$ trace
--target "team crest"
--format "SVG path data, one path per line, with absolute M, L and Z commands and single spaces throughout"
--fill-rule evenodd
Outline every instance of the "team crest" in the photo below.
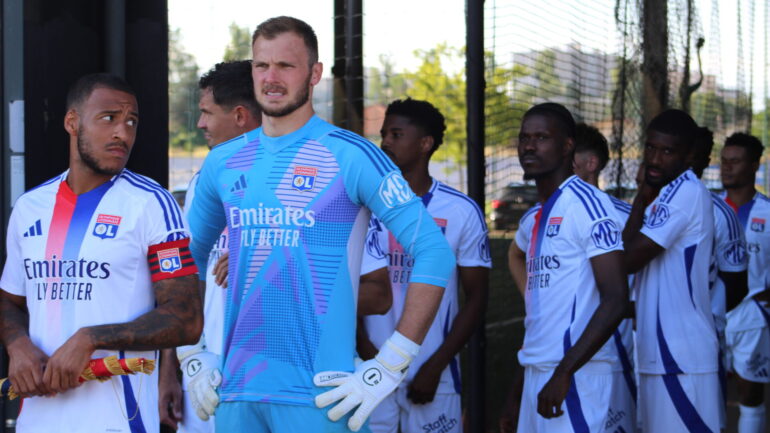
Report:
M 436 224 L 440 229 L 442 233 L 442 234 L 446 235 L 446 231 L 448 222 L 446 219 L 438 218 L 434 218 L 434 221 Z
M 92 233 L 93 235 L 102 239 L 115 238 L 122 217 L 113 215 L 99 214 L 97 217 L 95 225 Z
M 295 166 L 293 174 L 292 185 L 293 188 L 299 191 L 308 191 L 312 189 L 314 185 L 317 174 L 317 168 L 313 167 L 303 166 Z
M 765 219 L 763 218 L 752 218 L 750 226 L 751 230 L 757 232 L 764 232 L 765 224 Z
M 172 273 L 182 268 L 180 255 L 178 248 L 167 249 L 158 251 L 157 254 L 161 272 Z
M 549 237 L 553 237 L 558 235 L 560 230 L 561 222 L 562 224 L 563 217 L 552 217 L 548 219 L 548 224 L 546 230 L 546 235 Z

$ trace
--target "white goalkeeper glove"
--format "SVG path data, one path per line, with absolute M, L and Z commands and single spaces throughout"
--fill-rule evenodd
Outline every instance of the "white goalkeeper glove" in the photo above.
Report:
M 404 378 L 409 364 L 418 353 L 420 346 L 396 331 L 383 345 L 375 358 L 357 365 L 353 373 L 338 371 L 327 371 L 319 373 L 314 376 L 314 385 L 319 386 L 332 386 L 337 387 L 315 397 L 315 403 L 319 408 L 323 408 L 341 399 L 342 401 L 327 412 L 330 420 L 336 421 L 357 406 L 358 408 L 348 421 L 348 427 L 353 431 L 358 431 L 374 409 L 386 397 L 393 392 Z
M 186 390 L 197 415 L 201 420 L 206 421 L 213 415 L 219 402 L 217 387 L 222 383 L 222 377 L 219 369 L 220 361 L 218 356 L 211 352 L 205 350 L 205 341 L 202 335 L 200 340 L 195 346 L 185 346 L 177 348 L 177 356 L 180 361 L 180 368 L 182 372 L 182 387 Z

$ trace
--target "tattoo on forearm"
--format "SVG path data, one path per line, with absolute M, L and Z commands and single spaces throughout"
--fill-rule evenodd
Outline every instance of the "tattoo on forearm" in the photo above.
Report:
M 130 322 L 95 326 L 88 329 L 95 349 L 149 350 L 174 347 L 193 343 L 199 333 L 202 321 L 202 309 L 198 289 L 197 274 L 158 281 L 153 284 L 158 307 Z

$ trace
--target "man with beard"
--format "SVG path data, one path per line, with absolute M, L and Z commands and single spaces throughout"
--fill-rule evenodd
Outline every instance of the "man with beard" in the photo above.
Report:
M 240 431 L 245 424 L 252 430 L 274 432 L 359 430 L 375 406 L 398 386 L 433 320 L 451 270 L 443 264 L 454 261 L 454 256 L 438 228 L 392 162 L 376 146 L 357 135 L 329 124 L 314 115 L 311 100 L 313 87 L 321 80 L 316 34 L 309 25 L 292 17 L 276 17 L 259 24 L 252 38 L 254 91 L 263 114 L 261 127 L 211 151 L 204 163 L 189 220 L 194 234 L 191 248 L 197 264 L 204 268 L 211 245 L 226 225 L 232 240 L 229 246 L 231 288 L 227 292 L 221 387 L 217 370 L 209 369 L 211 389 L 219 386 L 219 395 L 211 394 L 216 411 L 216 429 L 222 431 Z M 416 259 L 402 321 L 374 358 L 354 367 L 357 293 L 361 255 L 371 210 Z M 343 402 L 331 409 L 327 416 L 315 406 L 324 407 L 342 398 Z M 358 406 L 346 425 L 336 421 Z M 323 393 L 321 386 L 337 387 Z
M 25 400 L 16 431 L 158 431 L 157 374 L 110 378 L 109 383 L 89 382 L 79 385 L 78 377 L 92 358 L 110 357 L 155 359 L 155 350 L 196 342 L 203 326 L 195 266 L 188 251 L 189 239 L 180 211 L 172 196 L 156 182 L 124 169 L 136 137 L 138 110 L 134 91 L 120 78 L 106 74 L 93 74 L 80 78 L 69 91 L 64 126 L 70 137 L 69 170 L 22 195 L 16 202 L 9 223 L 7 242 L 8 256 L 0 283 L 0 317 L 3 343 L 10 356 L 9 377 L 14 387 Z
M 644 181 L 640 184 L 623 235 L 626 248 L 625 267 L 627 272 L 635 273 L 638 369 L 640 374 L 639 395 L 640 419 L 644 431 L 659 432 L 719 431 L 718 343 L 709 297 L 709 273 L 714 235 L 712 196 L 689 168 L 697 126 L 690 116 L 684 111 L 669 109 L 656 116 L 647 127 L 644 155 Z
M 721 155 L 721 176 L 725 192 L 721 198 L 737 213 L 748 247 L 748 294 L 733 311 L 728 311 L 725 332 L 728 366 L 736 375 L 740 405 L 739 431 L 749 433 L 765 431 L 765 420 L 764 388 L 770 381 L 770 310 L 768 306 L 770 295 L 768 269 L 770 265 L 770 230 L 765 223 L 770 216 L 770 199 L 755 190 L 756 174 L 764 148 L 756 137 L 743 133 L 735 133 L 726 139 Z
M 516 239 L 518 249 L 526 252 L 526 333 L 518 358 L 525 371 L 518 423 L 518 432 L 542 432 L 603 431 L 608 416 L 613 382 L 613 364 L 617 358 L 616 348 L 608 341 L 624 316 L 628 305 L 628 286 L 622 266 L 621 220 L 610 197 L 572 173 L 575 142 L 575 123 L 569 111 L 557 103 L 544 103 L 532 107 L 524 116 L 519 136 L 519 158 L 527 178 L 535 180 L 541 204 L 536 205 L 529 234 L 518 231 Z

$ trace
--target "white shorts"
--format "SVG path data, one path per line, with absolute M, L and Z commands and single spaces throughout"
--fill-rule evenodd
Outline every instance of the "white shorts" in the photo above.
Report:
M 635 431 L 636 425 L 636 409 L 637 387 L 633 371 L 628 372 L 616 371 L 613 375 L 612 391 L 610 399 L 610 404 L 604 430 L 607 433 L 613 433 L 625 431 L 630 433 Z
M 462 418 L 461 399 L 460 395 L 455 393 L 447 394 L 435 394 L 433 402 L 426 404 L 415 404 L 406 398 L 407 390 L 406 386 L 401 386 L 393 393 L 384 399 L 373 411 L 369 419 L 369 427 L 372 433 L 398 433 L 400 424 L 400 432 L 457 433 L 462 433 Z
M 189 391 L 183 390 L 183 420 L 179 424 L 178 433 L 215 433 L 215 419 L 213 415 L 206 421 L 201 420 L 197 415 L 189 397 L 188 392 Z
M 645 432 L 687 433 L 694 432 L 720 432 L 719 406 L 722 402 L 718 373 L 655 375 L 641 373 L 640 377 L 639 398 L 640 413 L 642 425 Z
M 517 432 L 522 433 L 543 433 L 604 432 L 609 413 L 610 401 L 613 384 L 613 375 L 608 366 L 604 368 L 592 368 L 591 362 L 574 374 L 572 383 L 566 399 L 561 408 L 565 413 L 557 418 L 546 419 L 537 413 L 537 395 L 552 376 L 553 369 L 542 370 L 534 367 L 526 367 Z
M 733 327 L 731 321 L 733 311 L 740 309 L 751 309 L 762 314 L 761 307 L 751 299 L 749 303 L 745 301 L 728 315 L 728 324 L 726 334 L 726 362 L 727 368 L 746 380 L 759 383 L 770 383 L 770 329 L 765 321 L 764 326 L 747 329 L 740 329 L 740 327 Z M 734 331 L 730 328 L 739 328 Z

